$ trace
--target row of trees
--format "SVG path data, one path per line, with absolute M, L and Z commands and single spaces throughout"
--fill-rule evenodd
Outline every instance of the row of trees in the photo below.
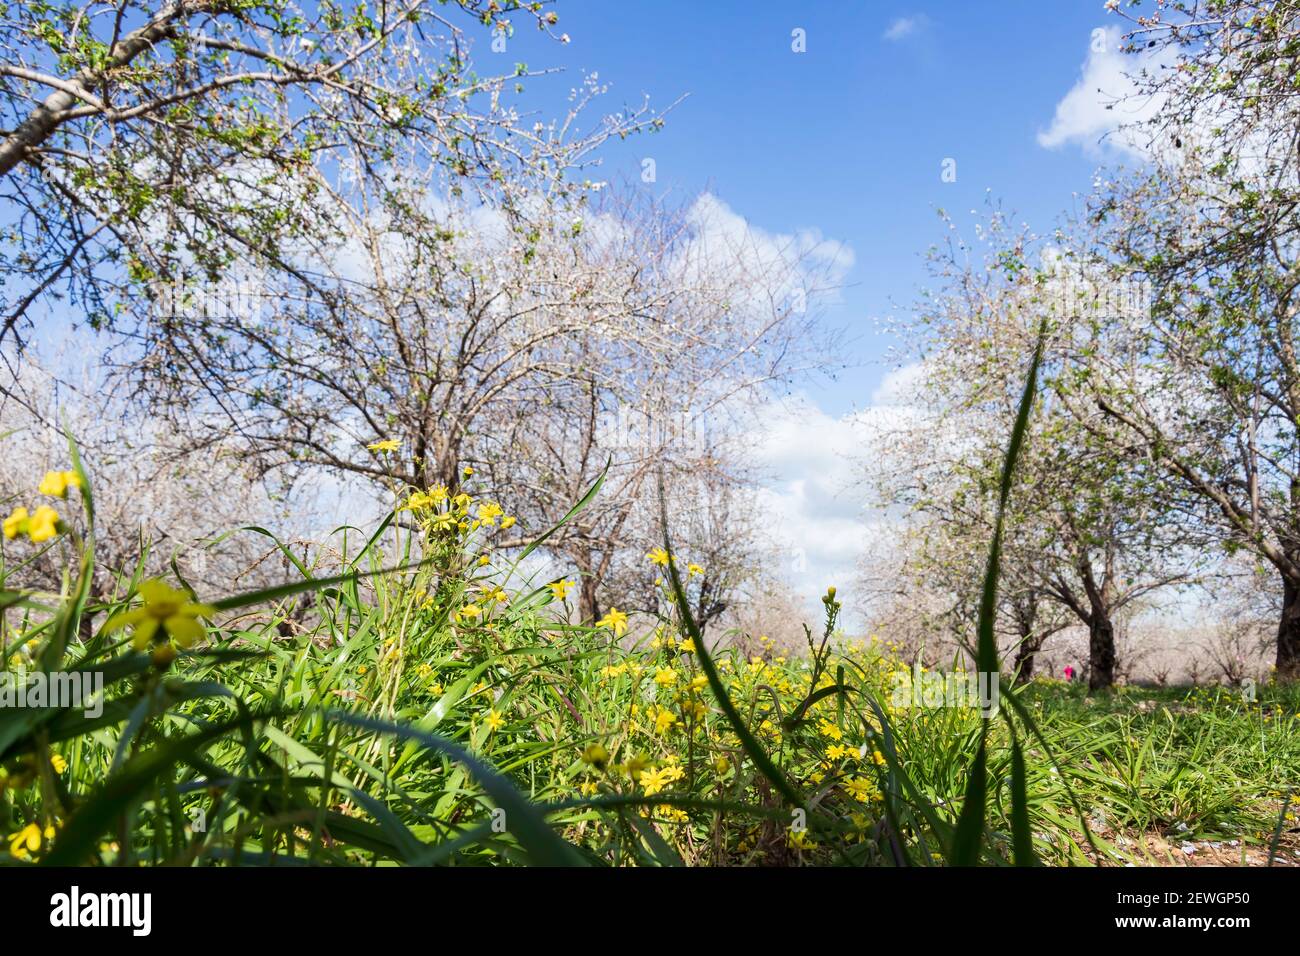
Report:
M 527 118 L 510 101 L 537 73 L 520 64 L 507 74 L 484 78 L 469 63 L 473 42 L 531 25 L 553 33 L 557 15 L 541 4 L 481 0 L 297 6 L 274 0 L 176 0 L 164 6 L 107 0 L 83 5 L 12 6 L 0 13 L 1 199 L 14 226 L 0 268 L 10 354 L 37 321 L 51 328 L 81 316 L 110 340 L 111 380 L 192 459 L 235 449 L 243 472 L 279 489 L 309 487 L 322 474 L 367 481 L 378 491 L 458 487 L 469 466 L 478 493 L 494 498 L 519 519 L 517 545 L 549 526 L 609 467 L 602 496 L 548 544 L 580 576 L 580 614 L 594 620 L 611 601 L 635 607 L 652 599 L 643 554 L 658 541 L 656 485 L 663 478 L 679 540 L 706 571 L 691 583 L 702 619 L 716 618 L 760 565 L 760 540 L 745 504 L 754 479 L 738 444 L 754 394 L 826 360 L 810 307 L 833 280 L 833 259 L 805 240 L 759 237 L 715 200 L 669 203 L 591 180 L 590 169 L 603 142 L 657 129 L 661 118 L 643 105 L 582 125 L 604 88 L 585 80 L 554 122 Z
M 1115 680 L 1115 615 L 1161 590 L 1240 570 L 1272 569 L 1281 610 L 1275 649 L 1277 675 L 1300 679 L 1300 373 L 1296 351 L 1300 233 L 1300 6 L 1290 0 L 1169 3 L 1132 23 L 1130 53 L 1175 50 L 1174 68 L 1136 74 L 1135 100 L 1155 109 L 1131 134 L 1143 132 L 1148 162 L 1142 171 L 1101 181 L 1085 210 L 1046 240 L 1015 229 L 995 210 L 974 249 L 957 240 L 933 251 L 937 292 L 923 304 L 926 425 L 912 447 L 899 443 L 909 467 L 882 475 L 886 496 L 909 505 L 913 516 L 905 575 L 949 598 L 939 603 L 968 632 L 996 496 L 996 477 L 1028 356 L 1045 334 L 1042 386 L 1007 522 L 1002 615 L 1023 676 L 1046 638 L 1069 624 L 1088 628 L 1090 686 L 1103 689 Z

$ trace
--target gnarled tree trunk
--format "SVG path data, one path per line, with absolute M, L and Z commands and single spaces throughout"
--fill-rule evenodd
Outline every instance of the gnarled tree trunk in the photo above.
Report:
M 1300 586 L 1285 576 L 1283 580 L 1283 600 L 1277 635 L 1276 676 L 1279 681 L 1291 681 L 1300 680 Z
M 1114 684 L 1116 656 L 1114 625 L 1105 609 L 1098 607 L 1093 610 L 1088 623 L 1089 631 L 1089 692 L 1110 689 Z
M 1014 661 L 1015 681 L 1017 685 L 1027 684 L 1032 680 L 1035 664 L 1035 656 L 1042 641 L 1036 641 L 1029 637 L 1024 637 L 1018 647 Z

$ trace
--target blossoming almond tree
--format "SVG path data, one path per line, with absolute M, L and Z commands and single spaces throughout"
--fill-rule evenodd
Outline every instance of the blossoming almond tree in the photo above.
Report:
M 1056 613 L 1042 614 L 1041 602 L 1055 604 L 1089 633 L 1089 688 L 1108 689 L 1116 678 L 1118 615 L 1158 591 L 1193 580 L 1203 536 L 1196 524 L 1164 505 L 1171 483 L 1160 469 L 1095 436 L 1103 414 L 1079 398 L 1077 372 L 1081 332 L 1097 310 L 1069 293 L 1072 277 L 1036 237 L 1012 231 L 996 211 L 981 232 L 987 250 L 978 257 L 957 240 L 933 254 L 938 287 L 920 309 L 926 327 L 923 395 L 929 406 L 918 455 L 901 470 L 890 500 L 910 505 L 925 520 L 914 560 L 919 577 L 936 577 L 953 588 L 955 617 L 967 631 L 979 598 L 979 566 L 994 523 L 997 483 L 1006 435 L 1018 400 L 1020 365 L 1044 329 L 1047 337 L 1038 402 L 1018 464 L 1018 477 L 1005 519 L 1003 613 L 1030 648 L 1062 624 Z M 1044 264 L 1031 268 L 1028 258 L 1042 252 Z
M 398 4 L 326 1 L 302 5 L 286 0 L 171 0 L 161 5 L 132 0 L 95 0 L 89 3 L 8 4 L 0 13 L 0 204 L 9 241 L 0 262 L 6 292 L 0 302 L 0 340 L 21 336 L 38 306 L 70 293 L 95 327 L 125 322 L 140 288 L 179 281 L 184 274 L 216 280 L 236 261 L 255 257 L 260 268 L 301 273 L 282 248 L 330 225 L 310 212 L 317 189 L 347 190 L 333 175 L 341 151 L 364 150 L 373 160 L 359 174 L 383 179 L 387 158 L 404 151 L 445 170 L 465 188 L 496 194 L 524 168 L 567 171 L 576 155 L 541 130 L 523 126 L 501 97 L 532 74 L 521 63 L 496 76 L 472 73 L 468 56 L 473 31 L 503 38 L 526 23 L 550 31 L 557 14 L 518 0 L 404 0 Z M 602 135 L 628 126 L 614 122 Z
M 1081 413 L 1110 447 L 1159 464 L 1181 489 L 1168 506 L 1196 516 L 1228 552 L 1245 552 L 1278 575 L 1281 601 L 1276 644 L 1276 669 L 1281 678 L 1300 679 L 1300 369 L 1295 347 L 1300 279 L 1300 161 L 1294 144 L 1300 108 L 1295 88 L 1300 42 L 1296 3 L 1231 0 L 1174 5 L 1134 19 L 1131 49 L 1170 51 L 1177 68 L 1138 75 L 1134 100 L 1158 106 L 1148 120 L 1124 131 L 1148 153 L 1146 171 L 1101 182 L 1074 244 L 1079 258 L 1096 269 L 1137 276 L 1151 284 L 1153 307 L 1138 322 L 1121 315 L 1096 315 L 1077 365 Z

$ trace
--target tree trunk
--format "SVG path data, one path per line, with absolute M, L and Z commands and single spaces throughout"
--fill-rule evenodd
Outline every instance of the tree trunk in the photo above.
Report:
M 1015 685 L 1023 685 L 1029 683 L 1032 679 L 1038 645 L 1031 639 L 1023 639 L 1018 648 L 1014 663 L 1014 669 L 1016 674 Z
M 1284 576 L 1283 581 L 1283 601 L 1277 636 L 1276 669 L 1276 678 L 1280 681 L 1293 681 L 1300 680 L 1300 586 Z
M 597 601 L 597 583 L 593 575 L 588 574 L 582 577 L 579 595 L 579 621 L 584 624 L 594 623 L 599 618 L 599 609 Z
M 1114 626 L 1108 615 L 1099 609 L 1094 609 L 1089 622 L 1089 692 L 1110 689 L 1114 684 L 1114 677 L 1116 658 Z

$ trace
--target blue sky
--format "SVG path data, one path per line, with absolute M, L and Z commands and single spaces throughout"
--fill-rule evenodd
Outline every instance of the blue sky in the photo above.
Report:
M 842 588 L 847 609 L 862 606 L 853 593 L 867 545 L 887 531 L 888 517 L 870 506 L 857 462 L 872 456 L 871 425 L 907 414 L 890 385 L 902 379 L 888 350 L 896 342 L 876 329 L 892 314 L 904 323 L 926 277 L 924 253 L 946 234 L 936 210 L 943 208 L 964 223 L 991 198 L 1041 232 L 1048 231 L 1089 187 L 1099 164 L 1141 155 L 1140 150 L 1095 147 L 1117 116 L 1101 108 L 1098 87 L 1120 93 L 1128 63 L 1117 50 L 1121 23 L 1099 0 L 1010 0 L 1004 2 L 855 0 L 716 2 L 677 0 L 558 0 L 556 33 L 568 34 L 568 44 L 549 39 L 517 17 L 520 28 L 501 54 L 492 52 L 488 35 L 475 31 L 473 57 L 483 75 L 507 74 L 520 60 L 533 69 L 561 67 L 563 74 L 530 80 L 523 102 L 547 119 L 564 114 L 569 91 L 593 70 L 610 89 L 591 116 L 640 104 L 646 94 L 659 109 L 684 96 L 659 133 L 606 144 L 603 166 L 592 178 L 638 184 L 644 158 L 656 161 L 655 192 L 686 202 L 707 190 L 758 231 L 781 235 L 813 233 L 852 252 L 840 295 L 824 307 L 824 322 L 850 336 L 845 362 L 855 366 L 832 379 L 795 382 L 789 401 L 760 407 L 765 430 L 750 443 L 766 477 L 759 503 L 788 580 L 813 610 L 828 583 Z M 956 160 L 956 182 L 941 178 L 945 159 Z M 794 30 L 804 31 L 806 53 L 792 50 Z M 1100 51 L 1094 30 L 1109 28 Z
M 639 104 L 646 93 L 661 108 L 686 94 L 661 133 L 609 145 L 600 179 L 637 183 L 643 157 L 655 159 L 658 191 L 686 200 L 707 189 L 756 229 L 783 236 L 809 231 L 845 245 L 853 255 L 839 299 L 826 305 L 823 320 L 851 336 L 850 369 L 829 381 L 800 381 L 787 401 L 769 403 L 761 410 L 766 432 L 751 444 L 767 477 L 758 500 L 788 581 L 813 611 L 827 584 L 840 586 L 847 608 L 863 609 L 864 558 L 873 541 L 887 540 L 893 517 L 874 505 L 861 482 L 861 462 L 872 459 L 884 427 L 906 416 L 906 363 L 889 352 L 898 342 L 878 330 L 891 315 L 903 324 L 926 279 L 925 251 L 947 235 L 937 213 L 942 207 L 962 226 L 972 225 L 991 199 L 1041 233 L 1050 231 L 1090 188 L 1098 167 L 1142 158 L 1142 151 L 1121 135 L 1098 145 L 1123 115 L 1104 104 L 1127 91 L 1134 64 L 1119 50 L 1125 21 L 1105 11 L 1102 0 L 880 2 L 621 2 L 562 0 L 555 7 L 570 42 L 556 46 L 528 28 L 509 41 L 504 54 L 490 54 L 483 43 L 475 54 L 484 72 L 495 72 L 490 56 L 567 69 L 565 77 L 531 81 L 527 100 L 562 110 L 564 94 L 589 70 L 610 86 L 605 111 Z M 792 51 L 792 30 L 804 30 L 806 53 Z M 944 160 L 956 160 L 956 182 L 943 181 Z
M 685 198 L 707 188 L 756 227 L 781 234 L 809 228 L 848 245 L 855 257 L 841 299 L 826 309 L 826 321 L 854 337 L 849 359 L 865 367 L 802 388 L 827 414 L 840 415 L 866 404 L 887 371 L 888 338 L 876 333 L 876 319 L 911 305 L 925 276 L 923 252 L 944 233 L 935 210 L 942 207 L 962 219 L 992 196 L 1038 230 L 1050 229 L 1078 193 L 1086 192 L 1099 156 L 1072 146 L 1048 149 L 1037 142 L 1088 56 L 1093 29 L 1119 24 L 1098 0 L 1027 2 L 991 4 L 964 2 L 704 3 L 675 0 L 647 3 L 566 0 L 555 7 L 570 43 L 558 44 L 525 27 L 509 40 L 505 54 L 492 54 L 481 40 L 475 55 L 481 69 L 491 72 L 494 55 L 536 67 L 563 66 L 566 77 L 532 81 L 529 98 L 559 102 L 584 71 L 596 71 L 609 88 L 605 111 L 639 103 L 643 93 L 661 107 L 688 93 L 658 134 L 611 145 L 605 152 L 604 179 L 637 181 L 643 156 L 655 158 L 658 190 Z M 956 159 L 957 182 L 941 181 L 941 163 Z M 806 53 L 792 52 L 792 30 L 806 33 Z

